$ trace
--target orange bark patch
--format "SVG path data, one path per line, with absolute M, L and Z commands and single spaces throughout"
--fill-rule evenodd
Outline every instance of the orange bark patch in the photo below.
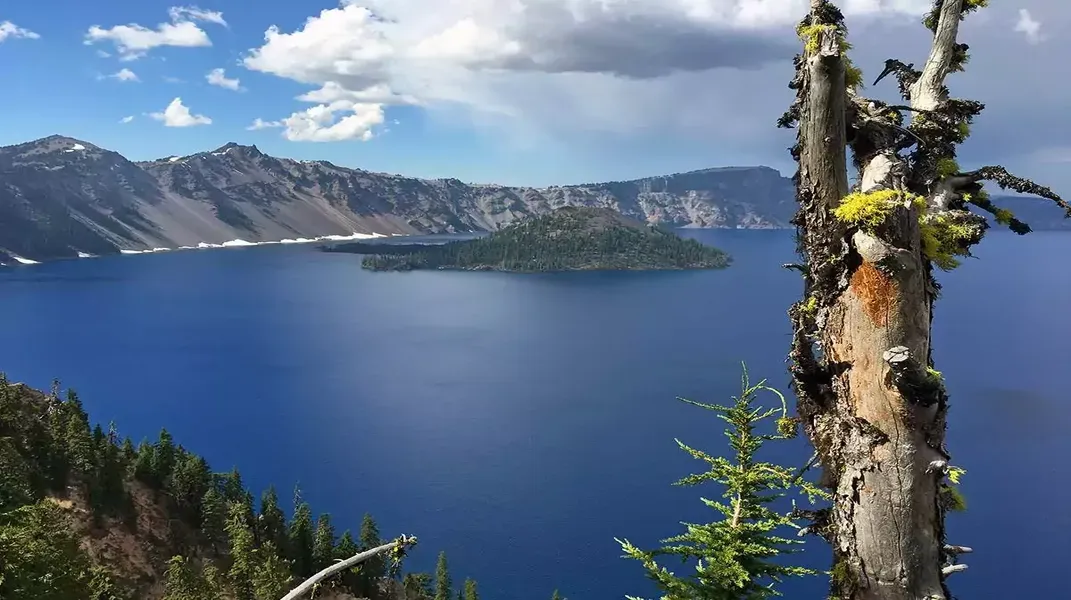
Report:
M 875 325 L 887 327 L 889 319 L 889 315 L 895 304 L 898 291 L 895 281 L 883 273 L 871 263 L 863 262 L 861 266 L 855 270 L 850 281 L 850 288 L 861 301 L 865 312 Z

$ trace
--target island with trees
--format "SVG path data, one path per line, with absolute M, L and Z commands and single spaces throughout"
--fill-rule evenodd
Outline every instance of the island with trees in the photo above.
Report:
M 417 269 L 484 270 L 523 272 L 598 270 L 667 270 L 724 268 L 730 264 L 730 256 L 723 251 L 677 235 L 668 230 L 636 221 L 608 208 L 564 207 L 547 214 L 526 219 L 481 238 L 433 245 L 351 244 L 337 246 L 330 250 L 367 254 L 362 263 L 365 268 L 378 271 L 404 271 Z

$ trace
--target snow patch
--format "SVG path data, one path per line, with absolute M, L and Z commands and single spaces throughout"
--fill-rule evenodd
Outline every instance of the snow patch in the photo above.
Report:
M 226 241 L 221 244 L 222 247 L 244 247 L 258 245 L 257 243 L 250 242 L 240 239 L 236 239 L 234 240 Z
M 41 264 L 37 261 L 31 260 L 17 255 L 11 254 L 11 257 L 18 263 L 24 265 L 30 265 Z
M 167 159 L 170 162 L 176 162 L 181 160 L 183 158 L 179 156 L 173 156 Z
M 65 152 L 69 152 L 82 151 L 86 149 L 85 146 L 79 143 L 76 143 L 66 150 L 65 151 Z
M 91 254 L 79 251 L 77 253 L 77 257 L 80 258 L 93 258 L 96 256 Z

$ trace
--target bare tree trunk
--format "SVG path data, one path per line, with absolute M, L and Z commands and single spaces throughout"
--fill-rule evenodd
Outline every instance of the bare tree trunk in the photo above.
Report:
M 796 60 L 796 101 L 778 124 L 799 123 L 797 147 L 798 249 L 804 260 L 805 297 L 790 310 L 794 331 L 790 360 L 800 417 L 824 468 L 823 481 L 833 492 L 832 508 L 818 513 L 812 529 L 831 542 L 834 554 L 832 598 L 879 600 L 943 600 L 949 597 L 944 578 L 964 569 L 954 558 L 970 548 L 944 545 L 944 515 L 949 496 L 948 457 L 944 444 L 947 398 L 938 373 L 929 369 L 932 309 L 938 288 L 931 265 L 949 267 L 985 234 L 985 218 L 967 211 L 968 202 L 991 212 L 1019 232 L 1026 226 L 989 204 L 979 182 L 984 179 L 1051 198 L 1068 208 L 1052 191 L 1010 175 L 998 167 L 963 174 L 954 163 L 956 145 L 966 137 L 967 127 L 984 106 L 976 102 L 949 99 L 944 79 L 965 62 L 966 46 L 956 43 L 959 20 L 981 4 L 975 0 L 937 0 L 927 23 L 936 35 L 923 72 L 891 59 L 880 79 L 894 72 L 908 106 L 894 107 L 856 95 L 859 75 L 846 56 L 845 30 L 841 11 L 825 0 L 811 0 L 811 10 L 798 28 L 805 50 Z M 846 169 L 848 147 L 858 172 L 858 183 L 849 196 Z M 903 127 L 903 111 L 912 114 L 910 129 Z

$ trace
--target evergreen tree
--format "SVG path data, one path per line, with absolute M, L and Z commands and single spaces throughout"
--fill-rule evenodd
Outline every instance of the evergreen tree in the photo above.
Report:
M 126 437 L 123 441 L 121 449 L 121 456 L 123 463 L 128 469 L 132 468 L 137 456 L 137 451 L 130 437 Z
M 445 551 L 441 551 L 438 557 L 436 571 L 436 583 L 435 600 L 451 600 L 452 581 L 449 572 L 446 554 Z
M 162 600 L 207 600 L 209 596 L 209 587 L 202 575 L 189 560 L 181 556 L 174 556 L 169 561 L 165 574 L 164 595 Z
M 159 438 L 155 445 L 155 452 L 153 456 L 152 469 L 152 482 L 158 487 L 163 487 L 168 481 L 176 463 L 176 449 L 171 435 L 166 429 L 162 429 L 159 435 Z
M 765 442 L 786 439 L 795 435 L 795 422 L 788 416 L 784 396 L 761 382 L 754 386 L 749 383 L 745 369 L 742 379 L 742 392 L 730 407 L 683 401 L 714 412 L 729 424 L 727 432 L 735 460 L 712 455 L 677 442 L 684 451 L 709 465 L 709 471 L 682 478 L 677 485 L 697 485 L 711 482 L 722 485 L 727 503 L 703 499 L 706 504 L 722 514 L 724 518 L 707 524 L 686 524 L 686 533 L 664 540 L 665 546 L 654 551 L 642 551 L 627 541 L 618 540 L 628 557 L 641 562 L 650 578 L 656 582 L 667 598 L 702 598 L 706 600 L 758 600 L 778 595 L 775 585 L 787 577 L 815 574 L 813 570 L 788 565 L 784 559 L 802 541 L 781 537 L 775 531 L 797 527 L 792 516 L 771 509 L 770 504 L 786 496 L 786 491 L 799 489 L 812 498 L 822 495 L 813 485 L 799 480 L 792 468 L 760 461 L 756 455 Z M 698 561 L 690 577 L 676 576 L 656 561 L 659 556 L 670 556 L 683 562 Z M 755 403 L 759 391 L 770 391 L 780 398 L 780 407 L 765 409 Z M 775 418 L 777 433 L 759 433 L 757 428 Z
M 94 464 L 94 449 L 93 440 L 87 424 L 81 418 L 73 418 L 68 420 L 65 436 L 67 453 L 70 458 L 72 467 L 84 474 L 91 474 Z
M 136 456 L 133 465 L 133 474 L 139 480 L 151 486 L 155 486 L 153 469 L 156 462 L 156 448 L 143 439 L 138 446 Z
M 200 528 L 202 533 L 211 546 L 213 551 L 217 550 L 219 544 L 223 542 L 226 536 L 227 508 L 219 491 L 214 487 L 210 487 L 205 493 L 201 503 Z
M 314 574 L 312 558 L 313 537 L 314 533 L 310 506 L 301 500 L 300 490 L 295 489 L 294 501 L 295 505 L 294 515 L 288 530 L 288 542 L 289 558 L 292 562 L 293 571 L 296 576 L 303 579 Z
M 402 582 L 402 586 L 405 596 L 405 600 L 431 600 L 434 596 L 434 592 L 432 588 L 432 576 L 427 573 L 410 573 L 405 575 Z
M 254 553 L 255 547 L 253 535 L 248 525 L 242 504 L 232 503 L 229 507 L 226 530 L 230 540 L 230 557 L 231 564 L 228 575 L 234 600 L 254 600 L 253 576 L 256 569 L 256 557 Z
M 105 438 L 99 461 L 98 489 L 103 507 L 108 514 L 119 514 L 129 509 L 127 493 L 124 484 L 124 470 L 119 449 L 109 438 Z
M 387 563 L 383 555 L 378 555 L 365 561 L 361 565 L 361 592 L 373 600 L 375 600 L 380 596 L 379 583 L 385 576 L 387 572 Z M 379 535 L 378 527 L 371 515 L 366 513 L 363 517 L 359 536 L 360 550 L 364 551 L 377 547 L 383 543 Z
M 260 508 L 260 513 L 257 520 L 257 528 L 258 538 L 262 543 L 273 543 L 278 550 L 285 556 L 286 552 L 287 533 L 285 516 L 279 506 L 276 492 L 274 487 L 270 487 L 261 495 Z
M 466 579 L 464 583 L 464 600 L 479 600 L 479 596 L 476 581 L 472 579 Z
M 37 495 L 34 489 L 31 468 L 16 447 L 14 439 L 9 437 L 0 437 L 0 514 L 32 502 Z
M 197 527 L 201 501 L 212 483 L 212 475 L 207 461 L 202 457 L 182 451 L 180 454 L 167 486 L 173 499 L 183 518 L 190 525 Z
M 285 595 L 291 588 L 292 578 L 289 565 L 282 559 L 276 546 L 270 540 L 256 550 L 256 564 L 253 574 L 253 589 L 256 600 L 277 600 Z
M 354 540 L 349 530 L 346 530 L 339 539 L 335 549 L 335 560 L 343 560 L 349 558 L 360 552 L 360 549 Z M 361 586 L 359 568 L 350 569 L 341 574 L 340 580 L 340 584 L 342 588 L 356 595 L 360 594 Z
M 313 565 L 313 572 L 317 572 L 330 565 L 334 556 L 335 546 L 335 535 L 333 526 L 331 524 L 330 515 L 325 513 L 320 515 L 318 519 L 314 538 L 312 555 Z
M 552 600 L 566 600 L 568 599 L 563 599 L 558 590 L 556 588 L 553 592 L 552 596 Z
M 52 501 L 45 500 L 35 504 L 26 505 L 0 515 L 0 598 L 44 600 L 78 600 L 90 597 L 91 568 L 88 558 L 80 547 L 65 511 Z

